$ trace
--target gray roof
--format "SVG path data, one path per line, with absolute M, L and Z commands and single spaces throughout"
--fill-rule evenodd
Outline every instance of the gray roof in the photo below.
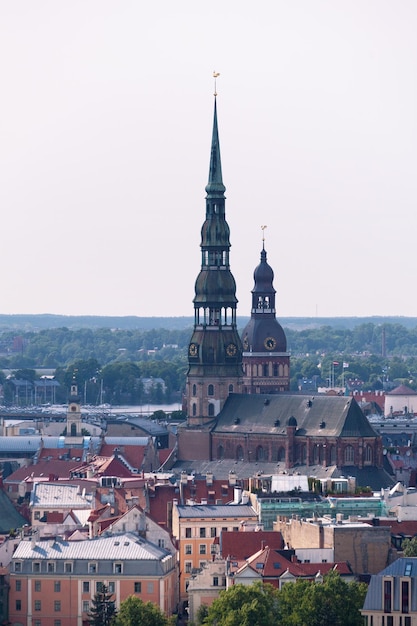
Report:
M 44 482 L 40 482 L 34 484 L 30 499 L 30 505 L 37 507 L 68 508 L 77 508 L 90 509 L 93 503 L 93 495 L 89 494 L 83 493 L 78 485 L 63 484 L 60 482 L 54 482 L 50 483 Z
M 239 518 L 258 517 L 252 506 L 248 505 L 232 505 L 177 505 L 178 512 L 180 518 L 222 518 L 230 517 Z
M 13 555 L 13 559 L 56 560 L 121 560 L 125 561 L 142 560 L 160 560 L 167 556 L 167 551 L 145 541 L 132 533 L 125 533 L 121 535 L 114 535 L 107 537 L 100 537 L 88 540 L 78 541 L 65 541 L 61 539 L 33 542 L 29 540 L 20 542 Z
M 392 576 L 397 583 L 394 582 L 393 597 L 393 611 L 401 611 L 400 577 L 403 579 L 409 578 L 411 583 L 410 595 L 411 611 L 417 612 L 417 557 L 405 557 L 398 559 L 378 574 L 372 576 L 368 589 L 363 609 L 366 611 L 382 611 L 384 604 L 382 579 L 387 576 Z
M 113 436 L 105 436 L 104 443 L 110 445 L 135 446 L 147 446 L 149 442 L 149 436 L 137 437 L 133 437 L 119 436 L 121 437 Z
M 285 434 L 290 419 L 295 418 L 297 428 L 296 435 L 320 437 L 338 436 L 347 437 L 375 437 L 379 435 L 370 424 L 354 398 L 342 396 L 313 396 L 278 394 L 230 394 L 222 410 L 217 417 L 216 423 L 213 428 L 214 432 L 234 433 Z
M 115 419 L 107 418 L 107 423 L 118 423 L 122 422 L 131 424 L 143 430 L 153 436 L 162 435 L 166 435 L 168 431 L 166 427 L 159 424 L 159 423 L 139 417 L 135 417 L 126 415 L 121 415 Z

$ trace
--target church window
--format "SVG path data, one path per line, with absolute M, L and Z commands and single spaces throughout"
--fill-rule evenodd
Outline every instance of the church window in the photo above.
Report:
M 265 449 L 261 446 L 258 446 L 256 450 L 256 460 L 258 461 L 262 461 L 267 460 L 267 453 Z
M 239 445 L 236 450 L 236 460 L 241 461 L 244 459 L 244 454 L 242 446 Z
M 278 461 L 285 461 L 285 449 L 284 447 L 280 447 L 278 450 Z
M 229 387 L 229 393 L 233 393 L 234 389 L 234 388 L 233 384 L 230 384 Z
M 365 462 L 370 463 L 372 463 L 373 457 L 372 451 L 372 447 L 369 445 L 367 445 L 365 449 Z
M 218 460 L 222 460 L 224 457 L 224 449 L 222 445 L 219 445 L 217 451 L 217 458 Z
M 196 396 L 196 394 L 197 388 L 195 384 L 193 384 L 192 389 L 192 395 L 195 396 Z
M 286 363 L 284 366 L 284 376 L 287 377 L 288 377 L 289 373 L 288 365 Z
M 208 387 L 208 394 L 209 396 L 213 396 L 214 394 L 214 386 L 213 384 L 209 384 Z
M 313 462 L 314 464 L 318 464 L 320 459 L 319 454 L 319 448 L 320 448 L 319 444 L 315 444 L 313 450 Z
M 279 366 L 279 375 L 281 378 L 284 374 L 284 369 L 281 363 Z
M 194 402 L 192 405 L 192 415 L 195 416 L 196 416 L 197 410 L 196 405 Z
M 274 377 L 278 377 L 279 370 L 278 369 L 278 364 L 275 363 L 273 366 L 273 375 Z
M 268 364 L 263 364 L 263 375 L 264 377 L 268 377 L 269 373 L 269 371 Z
M 330 448 L 330 463 L 331 465 L 335 465 L 336 463 L 336 448 L 333 444 Z
M 208 409 L 208 413 L 209 417 L 213 417 L 215 413 L 215 409 L 214 404 L 210 403 L 209 402 Z
M 345 464 L 353 464 L 354 462 L 354 449 L 351 445 L 347 445 L 345 449 Z

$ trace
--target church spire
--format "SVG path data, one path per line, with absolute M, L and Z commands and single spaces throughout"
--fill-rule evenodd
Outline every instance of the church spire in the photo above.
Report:
M 223 184 L 217 118 L 217 104 L 215 99 L 208 185 L 206 187 L 206 215 L 201 231 L 201 268 L 195 283 L 194 312 L 194 329 L 189 346 L 188 358 L 189 366 L 187 378 L 187 408 L 189 424 L 201 424 L 215 417 L 221 409 L 229 393 L 240 391 L 242 372 L 242 347 L 237 328 L 236 311 L 237 307 L 236 284 L 229 265 L 230 235 L 225 213 L 225 188 Z
M 224 193 L 226 189 L 223 183 L 222 176 L 220 149 L 217 118 L 217 100 L 215 96 L 214 107 L 214 115 L 212 137 L 208 184 L 205 189 L 207 193 L 207 198 L 224 197 Z

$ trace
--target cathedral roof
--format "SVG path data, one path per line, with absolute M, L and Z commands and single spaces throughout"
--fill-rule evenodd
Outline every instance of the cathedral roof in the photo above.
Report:
M 274 434 L 285 434 L 290 419 L 295 418 L 297 425 L 296 436 L 335 437 L 375 437 L 379 435 L 370 424 L 355 400 L 351 397 L 337 396 L 319 396 L 311 397 L 298 395 L 236 394 L 230 394 L 218 418 L 213 432 Z

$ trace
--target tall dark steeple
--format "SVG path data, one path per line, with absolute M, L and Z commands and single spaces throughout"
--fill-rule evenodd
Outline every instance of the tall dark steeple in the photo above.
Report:
M 290 358 L 287 349 L 286 337 L 283 329 L 276 318 L 275 298 L 276 292 L 273 286 L 274 273 L 271 267 L 267 262 L 267 254 L 265 248 L 265 242 L 263 236 L 260 262 L 254 272 L 254 287 L 252 291 L 252 299 L 251 318 L 242 333 L 243 350 L 244 388 L 244 393 L 273 393 L 289 390 L 289 374 Z
M 236 314 L 237 301 L 235 280 L 230 270 L 229 259 L 230 246 L 229 229 L 225 216 L 225 188 L 223 184 L 217 118 L 217 104 L 215 99 L 214 108 L 214 115 L 208 183 L 206 187 L 206 217 L 201 230 L 201 268 L 195 283 L 194 312 L 194 329 L 188 351 L 187 401 L 188 423 L 192 425 L 199 425 L 211 420 L 219 413 L 229 393 L 241 391 L 242 365 L 242 345 L 237 331 Z

